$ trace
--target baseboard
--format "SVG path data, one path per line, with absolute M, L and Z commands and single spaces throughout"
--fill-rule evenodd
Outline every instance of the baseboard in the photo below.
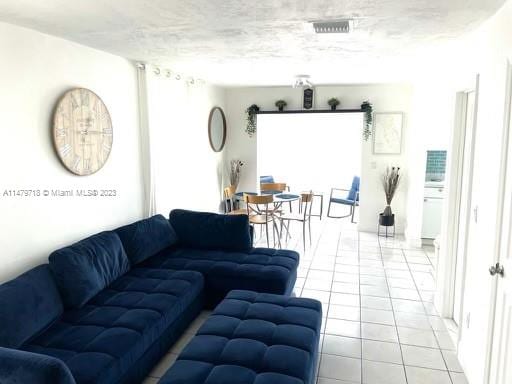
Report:
M 408 229 L 406 228 L 404 232 L 406 243 L 408 246 L 417 248 L 421 248 L 423 244 L 421 237 L 417 237 L 412 235 Z

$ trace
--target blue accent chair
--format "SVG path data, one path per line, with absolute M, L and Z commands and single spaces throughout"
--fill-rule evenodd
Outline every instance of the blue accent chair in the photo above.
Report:
M 359 197 L 360 181 L 360 177 L 354 175 L 352 182 L 351 188 L 349 189 L 331 188 L 331 190 L 328 208 L 327 216 L 333 218 L 340 218 L 351 217 L 351 222 L 354 223 L 354 216 L 356 207 L 359 206 Z M 350 211 L 347 215 L 337 216 L 333 216 L 330 212 L 332 203 L 337 204 L 345 205 L 350 207 Z M 334 197 L 335 191 L 342 191 L 348 193 L 343 197 Z
M 270 175 L 265 175 L 267 176 L 260 176 L 260 184 L 265 183 L 274 183 L 274 177 Z

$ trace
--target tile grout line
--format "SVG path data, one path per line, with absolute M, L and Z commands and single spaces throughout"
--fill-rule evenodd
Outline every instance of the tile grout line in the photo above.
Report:
M 444 356 L 437 336 L 430 321 L 423 299 L 421 295 L 415 278 L 410 268 L 408 259 L 407 258 L 404 253 L 407 266 L 412 277 L 412 279 L 417 291 L 425 313 L 425 317 L 426 317 L 429 324 L 431 330 L 434 335 L 434 338 L 439 348 L 437 349 L 441 355 L 441 357 L 446 368 L 446 372 L 447 372 L 450 382 L 453 384 L 453 381 L 450 374 L 449 375 L 449 370 L 448 365 Z M 430 263 L 430 259 L 425 255 L 429 261 Z
M 327 309 L 325 319 L 326 324 L 325 324 L 323 336 L 321 341 L 321 345 L 319 347 L 319 354 L 317 366 L 316 378 L 315 382 L 318 384 L 320 377 L 320 369 L 322 361 L 323 351 L 325 341 L 326 329 L 327 322 L 330 305 L 331 296 L 332 292 L 332 287 L 334 280 L 334 270 L 332 271 L 331 286 L 331 290 L 329 294 L 329 300 L 327 305 Z M 314 254 L 313 255 L 312 260 L 314 260 L 317 256 L 316 252 L 321 239 L 323 234 L 323 230 L 318 239 Z M 340 240 L 340 233 L 337 238 L 336 247 L 336 256 L 338 252 L 338 248 Z M 312 268 L 308 268 L 308 275 L 310 270 Z M 320 333 L 322 336 L 321 328 Z M 325 228 L 325 223 L 323 227 Z
M 361 265 L 360 263 L 361 259 L 360 254 L 361 256 L 360 249 L 360 234 L 357 230 L 357 248 L 358 270 L 358 283 L 359 299 L 359 303 L 360 323 L 359 321 L 360 329 L 360 334 L 361 356 L 360 365 L 361 369 L 361 373 L 360 378 L 362 384 L 363 382 L 364 369 L 363 362 L 363 332 L 362 325 L 363 321 L 362 308 L 361 282 L 361 268 L 360 270 Z
M 407 376 L 407 372 L 405 368 L 405 364 L 402 347 L 402 344 L 400 340 L 400 336 L 398 330 L 398 325 L 397 325 L 395 312 L 392 298 L 391 297 L 391 292 L 386 271 L 382 257 L 382 247 L 380 242 L 380 238 L 378 238 L 379 250 L 381 257 L 381 261 L 383 266 L 386 284 L 390 296 L 389 298 L 393 315 L 393 317 L 395 324 L 395 330 L 397 335 L 398 343 L 402 360 L 402 366 L 404 374 L 405 379 L 405 383 L 408 384 L 409 381 Z M 400 251 L 405 259 L 405 256 L 402 247 L 400 245 Z

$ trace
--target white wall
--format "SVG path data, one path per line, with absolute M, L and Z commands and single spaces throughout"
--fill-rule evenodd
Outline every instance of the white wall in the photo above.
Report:
M 257 159 L 256 136 L 250 138 L 245 132 L 245 109 L 252 104 L 256 104 L 263 110 L 275 110 L 274 102 L 281 98 L 287 101 L 289 109 L 300 109 L 301 103 L 301 90 L 290 87 L 262 87 L 228 88 L 226 92 L 226 99 L 228 126 L 227 147 L 227 159 L 239 158 L 245 163 L 239 188 L 249 190 L 256 188 L 258 182 L 257 177 L 256 163 Z M 361 204 L 359 228 L 364 231 L 376 231 L 378 216 L 385 206 L 385 199 L 380 182 L 380 173 L 389 165 L 397 165 L 402 166 L 405 175 L 404 182 L 391 205 L 397 217 L 397 232 L 403 232 L 406 213 L 405 197 L 407 188 L 407 176 L 408 168 L 405 161 L 408 151 L 405 144 L 401 155 L 373 155 L 371 139 L 366 142 L 362 141 L 363 145 L 362 152 L 363 159 L 362 166 Z M 411 101 L 411 88 L 407 85 L 394 85 L 356 85 L 322 86 L 316 87 L 316 108 L 328 109 L 327 100 L 331 97 L 337 97 L 341 103 L 338 108 L 359 108 L 363 100 L 368 99 L 373 103 L 375 112 L 398 111 L 404 111 L 403 143 L 406 142 L 409 131 L 409 125 L 408 121 Z M 336 175 L 333 175 L 333 187 L 348 187 L 337 184 Z
M 0 231 L 0 281 L 4 281 L 46 260 L 50 252 L 89 235 L 139 219 L 143 216 L 144 199 L 140 139 L 136 69 L 133 63 L 123 58 L 31 30 L 0 23 L 0 51 L 5 53 L 0 63 L 0 108 L 2 139 L 0 143 Z M 179 85 L 187 97 L 178 104 L 165 99 L 164 95 L 154 95 L 164 107 L 168 116 L 181 116 L 169 124 L 164 120 L 154 126 L 164 130 L 167 141 L 162 143 L 163 150 L 156 160 L 160 166 L 161 194 L 159 212 L 167 216 L 170 209 L 179 207 L 200 210 L 217 211 L 221 201 L 223 153 L 214 153 L 209 146 L 207 127 L 210 109 L 215 105 L 224 107 L 224 92 L 221 88 L 205 84 L 186 86 L 183 80 Z M 114 131 L 114 145 L 109 159 L 103 169 L 93 175 L 79 178 L 63 168 L 54 152 L 51 131 L 51 121 L 54 106 L 63 92 L 74 87 L 90 88 L 103 99 L 111 115 Z M 92 198 L 70 197 L 4 197 L 4 191 L 20 189 L 61 190 L 92 189 L 114 189 L 117 197 Z
M 424 52 L 416 67 L 417 72 L 412 103 L 411 124 L 414 128 L 415 135 L 409 135 L 408 147 L 409 155 L 407 160 L 411 167 L 417 171 L 410 175 L 412 181 L 408 190 L 406 235 L 411 241 L 418 240 L 421 234 L 421 212 L 423 193 L 419 182 L 424 176 L 424 152 L 435 137 L 444 134 L 447 139 L 448 148 L 452 149 L 452 132 L 454 125 L 456 92 L 474 89 L 477 73 L 480 78 L 477 118 L 477 126 L 472 208 L 478 207 L 478 222 L 472 224 L 468 254 L 464 296 L 463 320 L 461 326 L 461 340 L 458 351 L 461 362 L 470 384 L 486 383 L 485 363 L 490 334 L 491 302 L 491 288 L 495 280 L 487 271 L 490 265 L 496 262 L 497 218 L 498 187 L 504 115 L 506 59 L 512 60 L 512 24 L 512 1 L 508 0 L 498 13 L 487 21 L 477 30 L 470 34 L 437 48 Z M 437 276 L 438 281 L 436 303 L 440 313 L 446 314 L 445 294 L 451 281 L 450 269 L 455 255 L 449 254 L 448 221 L 445 211 L 443 223 L 441 251 Z M 453 154 L 449 152 L 447 170 L 450 169 Z
M 33 31 L 0 23 L 0 50 L 3 54 L 0 64 L 0 109 L 2 138 L 0 145 L 0 280 L 4 280 L 46 260 L 52 250 L 88 235 L 136 219 L 141 216 L 142 204 L 137 101 L 136 96 L 136 73 L 132 64 L 124 59 Z M 114 130 L 114 143 L 110 157 L 103 169 L 94 175 L 83 177 L 74 176 L 61 165 L 53 148 L 51 129 L 52 111 L 59 97 L 67 90 L 74 87 L 86 87 L 97 93 L 103 100 L 110 111 Z M 2 196 L 6 189 L 115 189 L 117 197 L 91 198 L 67 197 L 11 198 Z
M 487 21 L 476 31 L 459 42 L 457 50 L 453 50 L 453 55 L 462 58 L 460 67 L 470 78 L 479 73 L 480 81 L 477 116 L 476 139 L 473 193 L 472 208 L 478 207 L 478 221 L 471 228 L 464 299 L 462 336 L 459 353 L 464 368 L 471 384 L 485 382 L 485 362 L 484 353 L 488 347 L 490 326 L 489 317 L 491 306 L 491 289 L 496 280 L 487 272 L 490 265 L 495 264 L 497 255 L 496 242 L 499 235 L 497 228 L 499 173 L 500 169 L 500 155 L 504 125 L 506 70 L 506 59 L 512 61 L 512 1 L 508 1 L 497 14 Z M 466 320 L 470 316 L 469 328 Z

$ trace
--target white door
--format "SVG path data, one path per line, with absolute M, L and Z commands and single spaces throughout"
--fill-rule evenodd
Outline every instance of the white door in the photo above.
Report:
M 472 176 L 474 144 L 473 146 L 474 130 L 474 125 L 475 91 L 465 92 L 464 109 L 465 131 L 462 156 L 462 166 L 460 184 L 460 192 L 461 200 L 458 223 L 457 247 L 455 265 L 454 297 L 453 304 L 453 319 L 458 326 L 462 315 L 462 305 L 464 272 L 464 267 L 466 255 L 467 235 L 470 217 L 471 195 Z
M 508 77 L 507 112 L 505 121 L 508 128 L 504 130 L 503 140 L 504 144 L 502 155 L 500 194 L 501 217 L 499 219 L 501 223 L 501 231 L 499 259 L 499 268 L 494 267 L 493 273 L 496 280 L 496 297 L 494 321 L 494 330 L 492 340 L 491 364 L 489 382 L 495 384 L 512 384 L 512 152 L 512 76 L 512 66 L 509 61 L 508 68 Z

